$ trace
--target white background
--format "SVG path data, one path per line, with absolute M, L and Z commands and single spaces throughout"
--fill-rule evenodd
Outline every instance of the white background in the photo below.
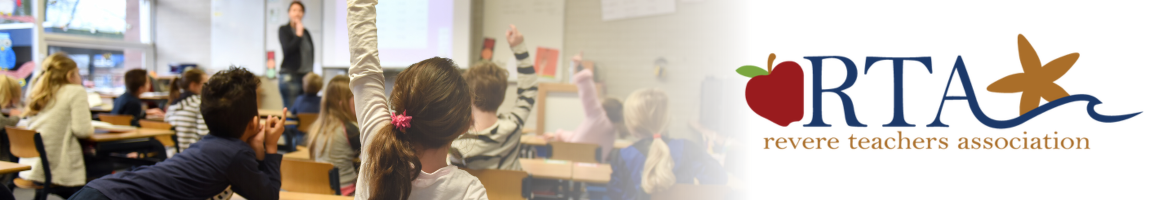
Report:
M 746 38 L 738 58 L 745 65 L 765 66 L 768 53 L 777 53 L 777 62 L 793 59 L 804 67 L 805 76 L 805 119 L 788 127 L 780 127 L 752 113 L 745 103 L 734 103 L 748 129 L 744 134 L 744 175 L 738 177 L 749 199 L 1000 199 L 1163 199 L 1168 197 L 1170 136 L 1166 130 L 1166 77 L 1170 63 L 1170 13 L 1166 1 L 1021 2 L 1017 1 L 755 1 L 744 6 L 746 29 L 728 37 Z M 1004 76 L 1022 72 L 1017 52 L 1017 34 L 1026 35 L 1043 63 L 1077 51 L 1081 57 L 1057 83 L 1071 94 L 1091 94 L 1104 102 L 1095 109 L 1102 114 L 1115 115 L 1144 112 L 1130 120 L 1114 123 L 1096 122 L 1086 114 L 1084 102 L 1073 103 L 1051 110 L 1020 126 L 1006 129 L 990 129 L 977 121 L 964 101 L 948 101 L 941 117 L 950 128 L 925 128 L 934 118 L 957 55 L 963 57 L 982 110 L 992 119 L 1005 120 L 1018 116 L 1019 93 L 991 93 L 985 87 Z M 804 56 L 846 55 L 859 67 L 856 85 L 845 91 L 852 97 L 858 119 L 870 127 L 846 127 L 839 98 L 829 92 L 823 95 L 824 122 L 834 125 L 829 128 L 800 127 L 811 121 L 811 64 Z M 1061 137 L 1090 137 L 1092 150 L 958 150 L 958 137 L 1042 137 L 1057 131 Z M 877 62 L 867 75 L 864 71 L 865 56 L 913 57 L 932 56 L 934 72 L 929 74 L 922 64 L 907 61 L 904 68 L 905 120 L 919 127 L 883 128 L 892 119 L 892 62 Z M 947 137 L 951 146 L 945 150 L 848 150 L 847 139 L 851 134 L 860 137 L 894 137 L 902 130 L 906 137 Z M 763 150 L 763 137 L 839 137 L 841 150 Z M 826 60 L 824 88 L 838 87 L 845 76 L 844 68 L 838 61 Z M 741 91 L 729 91 L 733 102 L 744 102 Z M 950 94 L 961 95 L 962 90 L 955 81 Z M 747 84 L 745 77 L 734 84 Z

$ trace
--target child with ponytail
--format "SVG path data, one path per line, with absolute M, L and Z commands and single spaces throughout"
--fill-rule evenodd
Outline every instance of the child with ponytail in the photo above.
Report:
M 350 87 L 350 78 L 344 75 L 338 75 L 329 80 L 324 93 L 324 101 L 320 101 L 320 116 L 310 127 L 307 134 L 310 159 L 320 162 L 332 163 L 338 170 L 341 195 L 352 196 L 355 189 L 354 184 L 357 178 L 357 170 L 352 161 L 357 158 L 360 147 L 359 139 L 360 135 L 356 122 L 353 93 Z
M 202 70 L 196 69 L 192 69 L 184 72 L 173 80 L 170 87 L 169 101 L 164 120 L 173 126 L 178 137 L 178 141 L 177 148 L 180 152 L 187 149 L 192 144 L 198 141 L 209 132 L 200 110 L 201 100 L 200 94 L 204 84 L 208 78 L 206 74 Z
M 82 148 L 78 138 L 89 138 L 95 132 L 91 124 L 91 116 L 85 88 L 81 85 L 82 81 L 77 64 L 64 53 L 56 53 L 47 57 L 43 62 L 41 70 L 30 91 L 27 112 L 23 113 L 28 119 L 28 129 L 33 130 L 41 134 L 46 152 L 45 158 L 49 159 L 49 168 L 52 175 L 52 184 L 67 187 L 79 187 L 86 184 L 86 166 L 84 162 Z M 20 159 L 20 163 L 32 166 L 32 170 L 20 172 L 19 176 L 24 179 L 42 183 L 46 182 L 39 157 L 29 159 Z M 75 189 L 60 190 L 59 196 L 68 197 Z
M 363 163 L 356 185 L 355 199 L 487 199 L 484 187 L 476 177 L 447 163 L 446 159 L 452 141 L 468 130 L 472 123 L 471 114 L 472 95 L 460 71 L 450 59 L 434 57 L 413 64 L 398 74 L 390 98 L 386 99 L 384 77 L 378 56 L 375 0 L 349 0 L 347 21 L 351 53 L 350 86 L 354 95 L 363 151 L 359 154 Z
M 634 92 L 628 97 L 623 107 L 624 122 L 630 133 L 641 139 L 630 146 L 619 150 L 610 161 L 612 169 L 610 182 L 607 189 L 610 199 L 650 199 L 650 195 L 667 190 L 675 184 L 726 184 L 726 173 L 716 160 L 707 154 L 702 145 L 682 139 L 673 139 L 663 135 L 668 121 L 668 98 L 661 89 L 643 89 Z

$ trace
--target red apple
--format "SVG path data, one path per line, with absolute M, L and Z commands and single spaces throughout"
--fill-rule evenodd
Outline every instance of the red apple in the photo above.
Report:
M 755 66 L 749 65 L 743 66 L 736 70 L 740 74 L 751 78 L 745 89 L 745 97 L 750 108 L 759 115 L 779 125 L 786 127 L 791 123 L 802 120 L 804 107 L 803 100 L 803 71 L 800 65 L 792 61 L 786 61 L 771 67 L 776 55 L 771 53 L 768 63 L 769 69 L 765 71 Z

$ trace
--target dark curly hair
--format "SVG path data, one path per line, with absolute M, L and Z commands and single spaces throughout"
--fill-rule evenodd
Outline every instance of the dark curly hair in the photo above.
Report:
M 213 75 L 202 89 L 200 110 L 211 135 L 228 138 L 240 138 L 253 118 L 258 115 L 257 92 L 260 80 L 256 75 L 242 68 L 233 66 L 226 70 L 221 71 Z

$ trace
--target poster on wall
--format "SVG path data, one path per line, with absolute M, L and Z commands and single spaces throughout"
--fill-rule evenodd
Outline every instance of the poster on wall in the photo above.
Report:
M 536 56 L 534 61 L 534 65 L 536 72 L 539 77 L 544 78 L 555 79 L 557 72 L 557 64 L 559 56 L 559 50 L 554 48 L 542 47 L 537 47 Z

